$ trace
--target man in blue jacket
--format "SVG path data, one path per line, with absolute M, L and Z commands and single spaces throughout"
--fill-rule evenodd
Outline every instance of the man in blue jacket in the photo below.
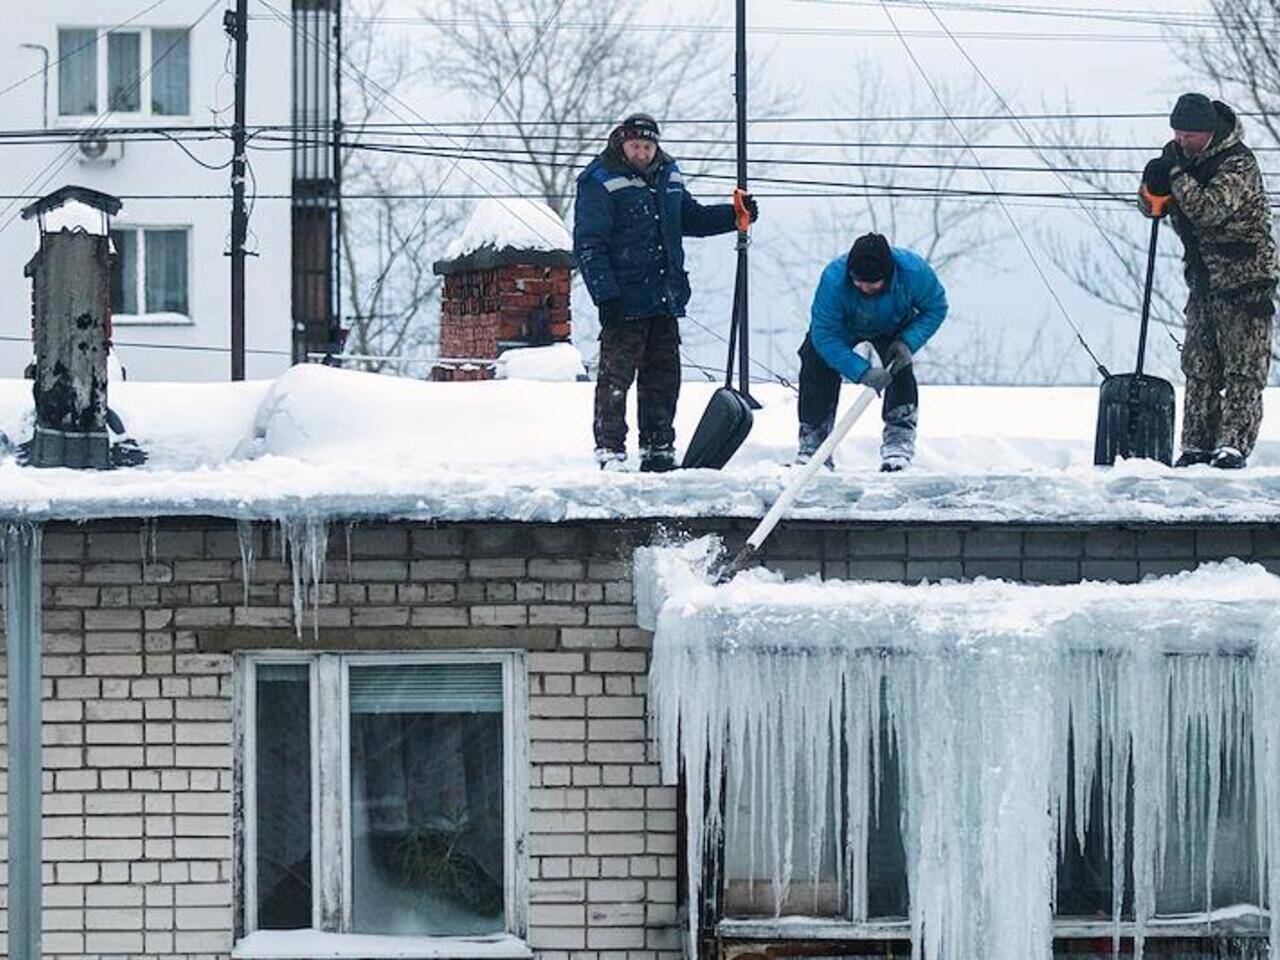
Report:
M 918 392 L 911 359 L 938 330 L 949 309 L 943 287 L 925 260 L 911 251 L 891 247 L 884 236 L 870 232 L 856 240 L 849 253 L 830 262 L 823 271 L 812 305 L 810 330 L 799 351 L 801 359 L 799 409 L 799 462 L 808 462 L 829 434 L 834 424 L 842 378 L 883 391 L 882 471 L 895 472 L 908 466 L 913 456 L 918 415 Z M 870 341 L 885 366 L 876 368 L 854 350 L 856 345 Z M 899 365 L 893 375 L 886 368 L 896 361 Z
M 626 459 L 625 397 L 638 372 L 638 420 L 642 471 L 665 471 L 675 468 L 673 421 L 681 382 L 678 318 L 684 315 L 690 292 L 682 245 L 683 236 L 713 236 L 735 230 L 733 204 L 702 206 L 689 195 L 676 162 L 659 147 L 659 128 L 653 117 L 639 112 L 626 118 L 611 134 L 607 148 L 578 176 L 574 226 L 574 251 L 581 274 L 600 315 L 600 363 L 595 394 L 594 425 L 596 459 L 602 469 L 618 469 Z M 745 202 L 754 222 L 758 211 L 751 197 Z

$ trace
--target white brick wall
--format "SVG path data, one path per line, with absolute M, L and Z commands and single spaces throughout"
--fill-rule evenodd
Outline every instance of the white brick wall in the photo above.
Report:
M 197 635 L 205 628 L 292 628 L 290 572 L 278 557 L 266 556 L 256 567 L 246 609 L 234 526 L 213 522 L 158 527 L 153 557 L 141 555 L 153 534 L 119 523 L 48 529 L 45 538 L 45 957 L 226 958 L 231 948 L 236 905 L 233 901 L 232 656 L 199 650 Z M 528 942 L 546 960 L 675 960 L 680 943 L 676 922 L 675 792 L 662 787 L 646 742 L 645 705 L 648 635 L 635 628 L 628 565 L 592 550 L 589 533 L 562 528 L 476 527 L 437 529 L 392 525 L 354 530 L 352 562 L 335 552 L 321 597 L 320 622 L 335 627 L 551 628 L 557 631 L 554 651 L 528 653 L 530 793 Z

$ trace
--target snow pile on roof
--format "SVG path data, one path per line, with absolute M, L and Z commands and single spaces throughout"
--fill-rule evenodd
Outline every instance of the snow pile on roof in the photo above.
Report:
M 572 249 L 572 239 L 562 219 L 545 202 L 529 199 L 487 198 L 478 202 L 463 232 L 450 243 L 444 254 L 444 260 L 452 260 L 488 247 L 496 250 L 567 251 Z
M 499 356 L 495 372 L 499 379 L 549 381 L 574 381 L 587 378 L 582 356 L 578 349 L 570 343 L 557 343 L 542 347 L 514 348 L 506 350 Z
M 25 469 L 0 454 L 0 518 L 202 515 L 269 518 L 291 515 L 547 521 L 644 517 L 760 517 L 791 478 L 796 434 L 795 394 L 779 385 L 758 385 L 754 391 L 764 405 L 745 444 L 724 471 L 678 471 L 670 474 L 600 473 L 592 457 L 593 384 L 513 380 L 461 383 L 427 383 L 310 365 L 293 368 L 274 381 L 232 384 L 112 383 L 109 403 L 150 459 L 144 467 L 107 473 Z M 1201 467 L 1178 471 L 1145 461 L 1097 470 L 1091 462 L 1097 391 L 1091 388 L 971 388 L 923 386 L 921 392 L 921 433 L 916 466 L 900 476 L 878 473 L 879 416 L 870 410 L 836 454 L 836 472 L 820 471 L 790 515 L 812 520 L 1072 522 L 1280 520 L 1280 418 L 1269 418 L 1248 470 L 1232 473 Z M 0 379 L 0 430 L 17 444 L 32 434 L 32 395 L 29 381 Z M 716 384 L 691 382 L 683 386 L 676 423 L 678 449 L 687 443 Z M 634 467 L 634 390 L 629 411 Z M 852 402 L 858 388 L 845 388 L 844 403 Z
M 790 584 L 759 570 L 717 588 L 698 571 L 710 548 L 694 543 L 679 551 L 651 548 L 637 559 L 637 588 L 660 605 L 650 674 L 651 708 L 665 780 L 672 784 L 682 764 L 688 803 L 688 884 L 696 892 L 703 877 L 701 855 L 723 835 L 730 877 L 758 882 L 757 904 L 807 912 L 823 880 L 849 892 L 854 920 L 868 919 L 869 895 L 883 861 L 868 861 L 870 838 L 887 829 L 875 805 L 892 767 L 903 812 L 889 826 L 905 855 L 913 955 L 940 960 L 1019 960 L 1050 956 L 1058 858 L 1095 842 L 1113 869 L 1112 920 L 1121 923 L 1126 873 L 1131 872 L 1139 957 L 1143 930 L 1167 913 L 1207 923 L 1215 906 L 1243 901 L 1231 916 L 1260 917 L 1259 865 L 1280 862 L 1280 824 L 1253 824 L 1249 784 L 1256 785 L 1261 811 L 1280 811 L 1280 706 L 1263 694 L 1280 681 L 1279 578 L 1236 561 L 1145 584 L 1036 587 L 996 582 L 911 586 L 810 581 Z M 844 798 L 847 849 L 841 849 L 837 795 Z M 1280 902 L 1280 875 L 1271 874 L 1268 902 Z

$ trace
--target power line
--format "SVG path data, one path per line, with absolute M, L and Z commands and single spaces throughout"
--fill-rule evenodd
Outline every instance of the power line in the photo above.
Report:
M 968 30 L 959 34 L 969 39 L 1022 42 L 1149 43 L 1167 42 L 1166 36 L 1150 33 L 1119 33 L 982 30 Z M 891 30 L 863 27 L 756 25 L 746 29 L 749 34 L 778 37 L 803 37 L 819 39 L 866 38 L 894 38 Z M 356 22 L 379 26 L 406 26 L 437 30 L 470 26 L 495 26 L 505 30 L 536 27 L 538 21 L 508 20 L 500 24 L 492 24 L 476 18 L 434 18 L 384 17 L 351 17 Z M 712 36 L 732 34 L 733 26 L 705 23 L 644 21 L 631 23 L 627 28 L 630 32 L 665 34 L 677 33 Z M 589 33 L 599 29 L 605 24 L 589 21 L 576 21 L 560 24 L 559 29 Z M 903 30 L 904 35 L 922 39 L 946 38 L 943 32 L 927 29 Z M 1193 27 L 1211 33 L 1221 33 L 1221 28 L 1211 24 Z M 1218 44 L 1228 42 L 1226 38 L 1207 37 L 1202 42 Z M 1152 26 L 1191 26 L 1171 21 L 1167 23 L 1151 21 Z
M 998 197 L 997 202 L 1049 294 L 1066 322 L 1075 334 L 1078 341 L 1088 354 L 1105 379 L 1108 375 L 1106 369 L 1085 340 L 1082 333 L 1067 311 L 1016 220 L 1004 204 L 1003 199 Z M 937 88 L 904 37 L 899 37 L 905 51 L 924 81 L 941 109 L 946 113 L 946 106 Z M 881 5 L 892 26 L 897 30 L 897 24 L 887 0 L 880 0 Z M 958 136 L 967 144 L 968 140 L 959 124 L 953 121 L 952 126 Z M 993 193 L 997 190 L 994 180 L 989 173 L 983 173 Z M 977 163 L 982 164 L 975 152 L 972 157 Z

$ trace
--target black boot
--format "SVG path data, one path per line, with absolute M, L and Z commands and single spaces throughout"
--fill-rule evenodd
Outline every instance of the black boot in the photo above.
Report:
M 1181 468 L 1211 463 L 1214 458 L 1214 454 L 1210 452 L 1193 449 L 1184 449 L 1174 464 L 1174 468 Z
M 1211 460 L 1211 466 L 1220 469 L 1243 469 L 1246 465 L 1246 458 L 1237 448 L 1223 446 L 1218 448 Z
M 673 445 L 643 449 L 641 455 L 640 472 L 666 472 L 676 469 L 675 456 Z

